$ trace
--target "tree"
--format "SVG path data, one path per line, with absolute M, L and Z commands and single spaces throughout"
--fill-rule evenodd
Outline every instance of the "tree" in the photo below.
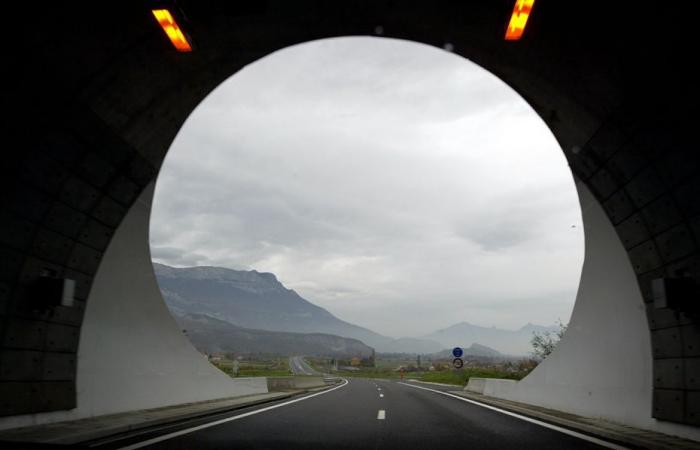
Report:
M 533 336 L 531 340 L 531 344 L 533 348 L 533 353 L 535 357 L 542 359 L 546 358 L 554 349 L 566 331 L 568 325 L 564 325 L 559 319 L 558 324 L 559 329 L 556 331 L 547 331 L 541 332 L 533 331 Z

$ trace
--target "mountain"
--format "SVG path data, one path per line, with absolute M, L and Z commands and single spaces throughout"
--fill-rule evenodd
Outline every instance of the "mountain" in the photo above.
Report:
M 383 352 L 394 353 L 410 353 L 425 354 L 433 352 L 442 347 L 439 343 L 433 340 L 428 339 L 410 338 L 405 337 L 401 338 L 395 339 L 384 347 L 389 349 Z
M 304 334 L 300 333 L 276 332 L 241 328 L 224 321 L 209 316 L 198 314 L 188 314 L 181 316 L 174 316 L 180 327 L 184 329 L 191 342 L 198 350 L 208 353 L 231 352 L 246 354 L 251 353 L 265 353 L 291 356 L 298 354 L 313 356 L 321 356 L 345 358 L 356 356 L 366 358 L 372 355 L 373 349 L 357 340 L 332 335 L 317 333 Z
M 155 273 L 167 305 L 175 315 L 199 314 L 209 316 L 243 328 L 301 333 L 322 333 L 357 339 L 381 352 L 404 352 L 409 353 L 438 351 L 445 347 L 437 342 L 423 339 L 394 339 L 339 319 L 328 311 L 307 301 L 292 290 L 284 287 L 273 274 L 254 271 L 240 271 L 216 267 L 175 268 L 154 262 Z
M 468 359 L 470 357 L 493 358 L 505 358 L 505 355 L 492 348 L 476 343 L 472 343 L 469 347 L 463 348 L 463 358 Z M 429 355 L 435 358 L 447 358 L 445 359 L 453 358 L 452 349 L 445 349 L 443 351 Z
M 464 353 L 463 354 L 462 358 L 466 360 L 477 359 L 484 359 L 491 360 L 495 359 L 499 360 L 504 359 L 502 360 L 510 359 L 510 357 L 501 353 L 494 349 L 477 343 L 473 343 L 468 347 L 462 347 Z M 452 353 L 452 348 L 446 349 L 425 356 L 436 359 L 451 359 L 454 357 Z
M 508 330 L 491 327 L 491 328 L 474 325 L 466 322 L 462 322 L 425 336 L 425 338 L 439 342 L 445 347 L 452 348 L 456 346 L 468 346 L 477 342 L 484 343 L 502 353 L 510 355 L 519 355 L 523 356 L 529 354 L 532 350 L 530 342 L 534 331 L 540 332 L 557 331 L 558 326 L 543 326 L 528 324 L 517 330 Z

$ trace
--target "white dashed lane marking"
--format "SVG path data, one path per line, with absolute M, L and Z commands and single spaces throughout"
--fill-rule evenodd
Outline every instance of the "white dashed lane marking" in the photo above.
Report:
M 378 412 L 377 419 L 380 420 L 385 420 L 386 416 L 386 411 L 384 410 L 379 410 Z

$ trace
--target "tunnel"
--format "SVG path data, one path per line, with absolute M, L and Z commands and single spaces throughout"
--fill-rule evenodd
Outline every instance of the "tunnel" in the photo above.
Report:
M 170 318 L 155 281 L 148 245 L 149 215 L 154 183 L 169 147 L 191 111 L 226 78 L 269 53 L 300 43 L 338 36 L 383 36 L 428 44 L 466 57 L 499 77 L 523 97 L 551 129 L 567 159 L 577 184 L 586 234 L 586 257 L 569 330 L 554 354 L 514 388 L 501 395 L 509 399 L 700 440 L 700 256 L 700 157 L 697 151 L 698 83 L 693 69 L 694 13 L 681 3 L 630 6 L 600 1 L 573 4 L 543 0 L 536 2 L 524 36 L 515 42 L 503 38 L 514 2 L 501 0 L 485 2 L 440 0 L 436 2 L 265 0 L 253 2 L 127 2 L 88 7 L 56 3 L 33 10 L 17 3 L 6 10 L 2 95 L 4 107 L 0 260 L 0 428 L 11 428 L 265 391 L 265 385 L 229 379 L 201 358 Z M 178 52 L 162 33 L 150 10 L 163 7 L 172 11 L 192 43 L 192 52 Z

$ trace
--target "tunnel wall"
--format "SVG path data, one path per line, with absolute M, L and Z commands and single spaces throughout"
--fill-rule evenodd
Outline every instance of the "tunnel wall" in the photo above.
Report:
M 345 2 L 267 0 L 246 6 L 184 0 L 178 2 L 188 20 L 186 30 L 195 40 L 195 52 L 179 55 L 165 38 L 144 2 L 126 2 L 95 21 L 93 10 L 66 4 L 46 4 L 38 14 L 33 3 L 8 3 L 7 17 L 32 17 L 32 27 L 21 20 L 7 22 L 6 34 L 13 37 L 0 70 L 0 91 L 7 118 L 0 122 L 6 147 L 0 177 L 0 416 L 76 409 L 77 348 L 82 336 L 83 316 L 94 278 L 112 236 L 141 190 L 155 178 L 168 148 L 189 113 L 211 90 L 242 67 L 280 48 L 328 37 L 377 34 L 450 49 L 489 70 L 521 94 L 553 131 L 575 175 L 589 187 L 615 228 L 634 270 L 645 304 L 653 358 L 653 405 L 648 414 L 658 419 L 700 426 L 700 304 L 697 293 L 681 296 L 677 310 L 655 309 L 650 284 L 656 278 L 683 279 L 700 284 L 700 158 L 696 135 L 700 89 L 692 63 L 695 23 L 683 5 L 667 3 L 650 8 L 630 8 L 623 3 L 595 2 L 586 9 L 567 2 L 539 2 L 522 41 L 503 41 L 503 29 L 512 10 L 512 1 L 480 2 L 396 2 L 384 0 Z M 56 280 L 75 280 L 74 306 L 40 307 L 49 300 L 28 291 L 48 273 Z M 653 23 L 653 32 L 640 32 L 639 24 Z
M 73 410 L 15 416 L 0 419 L 0 428 L 8 428 L 186 403 L 268 392 L 265 378 L 253 379 L 232 379 L 214 367 L 190 343 L 170 314 L 163 300 L 153 272 L 148 237 L 150 212 L 153 190 L 152 183 L 136 201 L 117 230 L 97 271 L 88 300 L 78 349 L 77 396 L 77 407 Z
M 700 440 L 700 429 L 652 419 L 649 413 L 652 407 L 652 356 L 650 331 L 648 326 L 644 301 L 626 251 L 603 209 L 585 185 L 579 181 L 577 185 L 585 233 L 585 256 L 580 283 L 574 308 L 566 333 L 554 351 L 527 377 L 497 396 L 503 398 L 591 417 L 603 418 L 625 424 Z

